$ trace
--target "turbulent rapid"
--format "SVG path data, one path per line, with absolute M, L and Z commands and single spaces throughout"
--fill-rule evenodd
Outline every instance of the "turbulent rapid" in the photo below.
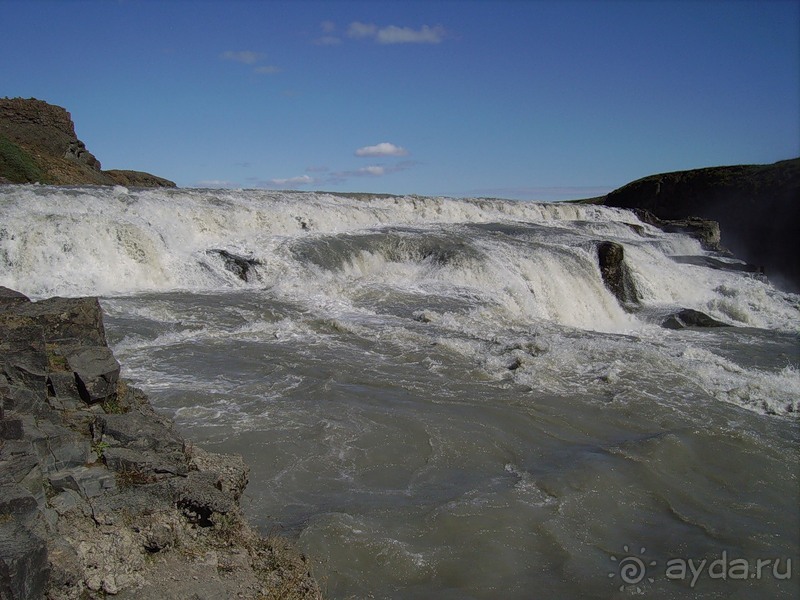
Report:
M 296 537 L 331 598 L 611 598 L 631 595 L 770 598 L 796 595 L 799 563 L 798 414 L 800 391 L 800 297 L 781 292 L 762 278 L 723 265 L 736 260 L 707 252 L 690 236 L 660 231 L 626 211 L 591 205 L 243 190 L 143 190 L 0 185 L 0 284 L 34 297 L 100 295 L 108 334 L 125 376 L 149 393 L 155 406 L 174 418 L 185 436 L 213 450 L 242 453 L 252 468 L 247 512 L 262 529 Z M 640 303 L 624 307 L 603 283 L 596 248 L 603 240 L 621 244 Z M 664 329 L 664 317 L 682 309 L 698 310 L 729 327 Z

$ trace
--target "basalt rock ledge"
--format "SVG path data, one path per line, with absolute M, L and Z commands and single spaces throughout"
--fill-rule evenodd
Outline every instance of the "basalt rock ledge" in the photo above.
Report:
M 320 599 L 320 591 L 310 572 L 308 561 L 283 537 L 262 538 L 245 520 L 239 503 L 248 478 L 248 469 L 240 456 L 212 454 L 190 444 L 180 436 L 169 419 L 154 410 L 145 394 L 120 378 L 120 366 L 106 344 L 101 308 L 96 298 L 54 298 L 33 302 L 18 292 L 0 287 L 0 598 L 12 600 L 72 600 L 114 597 L 144 600 L 243 598 L 275 598 Z

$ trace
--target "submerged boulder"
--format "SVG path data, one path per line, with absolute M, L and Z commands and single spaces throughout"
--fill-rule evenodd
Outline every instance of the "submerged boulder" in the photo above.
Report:
M 598 244 L 597 248 L 598 262 L 604 284 L 623 305 L 636 304 L 641 300 L 636 288 L 630 271 L 624 260 L 624 247 L 617 242 L 603 241 Z
M 262 262 L 257 259 L 242 256 L 223 249 L 212 249 L 207 251 L 210 254 L 215 254 L 221 257 L 227 270 L 233 273 L 241 280 L 248 282 L 250 277 L 251 272 L 255 266 L 260 265 Z
M 704 313 L 691 309 L 683 309 L 679 311 L 668 316 L 662 321 L 661 326 L 670 329 L 683 329 L 689 327 L 729 327 L 730 325 L 712 318 Z

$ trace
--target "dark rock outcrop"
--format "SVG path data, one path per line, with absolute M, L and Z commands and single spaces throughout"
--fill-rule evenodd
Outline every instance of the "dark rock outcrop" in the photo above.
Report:
M 247 483 L 248 470 L 241 458 L 207 453 L 184 442 L 169 419 L 155 412 L 144 394 L 119 378 L 119 365 L 106 344 L 101 310 L 96 298 L 56 298 L 35 302 L 11 290 L 0 288 L 0 598 L 66 600 L 101 598 L 113 595 L 141 598 L 189 597 L 232 597 L 251 598 L 270 597 L 319 598 L 320 594 L 305 558 L 282 542 L 263 540 L 244 520 L 238 501 Z M 164 561 L 146 561 L 154 552 L 164 556 Z M 203 557 L 203 568 L 196 568 L 198 557 Z
M 662 327 L 669 329 L 683 329 L 689 327 L 729 327 L 730 325 L 717 320 L 699 311 L 691 309 L 684 309 L 666 317 L 661 323 Z
M 105 400 L 115 394 L 120 371 L 120 366 L 109 348 L 101 346 L 90 346 L 81 348 L 76 351 L 70 352 L 65 357 L 68 365 L 74 374 L 75 382 L 81 399 L 88 404 Z
M 60 185 L 124 185 L 132 187 L 176 187 L 173 182 L 147 173 L 135 171 L 102 171 L 100 162 L 86 147 L 85 143 L 78 139 L 70 113 L 63 108 L 37 99 L 0 98 L 0 183 L 40 183 Z
M 663 231 L 686 234 L 697 239 L 706 250 L 718 252 L 728 252 L 721 244 L 721 233 L 719 223 L 713 220 L 696 217 L 690 217 L 672 220 L 661 219 L 644 209 L 636 208 L 634 212 L 641 221 L 659 228 Z
M 598 244 L 597 248 L 598 262 L 604 284 L 614 295 L 623 306 L 639 303 L 640 299 L 630 270 L 624 260 L 624 247 L 617 242 L 603 241 Z
M 232 272 L 240 279 L 246 282 L 249 281 L 253 268 L 262 263 L 257 259 L 242 256 L 223 249 L 212 249 L 207 251 L 210 254 L 215 254 L 221 257 L 225 265 L 226 269 Z
M 800 263 L 797 259 L 797 241 L 800 237 L 800 158 L 767 165 L 747 165 L 707 168 L 654 175 L 637 180 L 608 194 L 603 201 L 605 205 L 634 209 L 644 209 L 660 219 L 673 221 L 696 217 L 717 221 L 723 233 L 723 244 L 737 256 L 754 265 L 764 266 L 766 273 L 775 284 L 791 291 L 800 291 Z

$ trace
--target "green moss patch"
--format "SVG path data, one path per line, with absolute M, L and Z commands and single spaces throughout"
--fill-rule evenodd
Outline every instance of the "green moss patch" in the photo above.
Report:
M 31 155 L 7 138 L 0 135 L 0 176 L 14 183 L 21 183 L 44 182 L 45 177 Z

